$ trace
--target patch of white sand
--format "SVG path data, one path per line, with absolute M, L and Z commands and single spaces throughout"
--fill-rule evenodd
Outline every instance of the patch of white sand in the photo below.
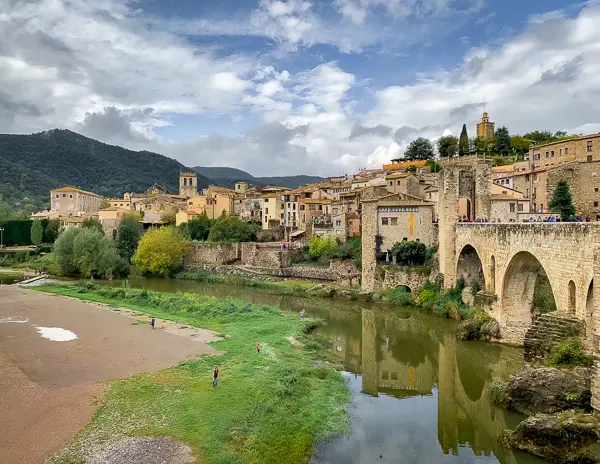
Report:
M 8 316 L 10 317 L 0 318 L 0 323 L 25 323 L 29 321 L 29 319 L 24 317 L 18 316 Z
M 73 332 L 62 328 L 52 327 L 37 327 L 36 329 L 41 336 L 50 340 L 63 342 L 64 341 L 71 341 L 77 339 L 77 335 Z

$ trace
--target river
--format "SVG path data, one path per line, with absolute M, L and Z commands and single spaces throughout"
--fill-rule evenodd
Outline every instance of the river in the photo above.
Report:
M 456 323 L 410 307 L 398 308 L 364 303 L 273 294 L 266 290 L 220 284 L 208 284 L 178 280 L 132 278 L 127 283 L 133 287 L 159 291 L 183 291 L 198 292 L 217 297 L 233 297 L 254 303 L 272 305 L 290 312 L 302 311 L 322 318 L 328 323 L 314 332 L 315 339 L 323 343 L 343 366 L 353 397 L 351 411 L 351 434 L 319 445 L 310 464 L 421 463 L 425 464 L 466 463 L 537 464 L 547 462 L 528 454 L 504 450 L 496 441 L 502 430 L 515 428 L 523 416 L 495 406 L 490 400 L 490 383 L 493 378 L 506 378 L 522 366 L 522 350 L 490 343 L 457 341 L 455 335 Z M 123 285 L 118 280 L 107 285 Z

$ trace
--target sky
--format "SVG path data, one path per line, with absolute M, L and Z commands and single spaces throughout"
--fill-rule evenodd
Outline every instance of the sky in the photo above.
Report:
M 459 135 L 464 123 L 471 137 L 484 109 L 493 121 L 516 134 L 538 129 L 590 134 L 600 129 L 600 0 L 579 1 L 561 0 L 164 0 L 0 0 L 0 133 L 30 133 L 63 127 L 99 140 L 137 150 L 150 150 L 175 158 L 187 166 L 231 166 L 258 176 L 308 174 L 323 176 L 354 173 L 360 169 L 378 167 L 393 158 L 401 157 L 410 142 L 421 135 L 434 141 L 444 134 Z

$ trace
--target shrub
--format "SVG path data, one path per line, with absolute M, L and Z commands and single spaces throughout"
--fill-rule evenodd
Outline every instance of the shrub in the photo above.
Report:
M 142 237 L 132 261 L 143 272 L 168 276 L 174 274 L 182 265 L 183 257 L 189 246 L 189 242 L 178 230 L 173 227 L 163 227 L 152 229 L 145 233 Z
M 75 273 L 77 269 L 73 257 L 73 243 L 80 230 L 76 228 L 68 228 L 61 233 L 55 243 L 54 248 L 54 253 L 60 273 L 64 275 L 70 275 Z
M 472 282 L 471 280 L 470 286 L 471 294 L 474 296 L 482 289 L 481 284 L 478 280 L 473 280 Z
M 139 222 L 139 215 L 130 214 L 124 217 L 119 225 L 117 233 L 117 249 L 121 257 L 129 262 L 135 253 L 137 246 L 142 235 L 142 228 Z
M 248 242 L 256 239 L 256 234 L 260 231 L 260 226 L 248 223 L 241 220 L 234 216 L 222 215 L 212 226 L 208 235 L 208 240 L 215 242 Z
M 397 264 L 409 266 L 420 265 L 424 264 L 427 252 L 427 247 L 424 243 L 416 241 L 403 241 L 397 243 L 391 248 L 390 253 L 392 256 L 396 258 Z
M 501 406 L 507 407 L 508 403 L 508 390 L 507 392 L 508 383 L 499 379 L 494 378 L 490 384 L 491 392 L 491 398 L 493 402 Z
M 594 361 L 593 356 L 585 354 L 582 347 L 579 339 L 575 337 L 571 337 L 557 344 L 552 351 L 548 364 L 555 367 L 572 366 L 592 366 Z
M 83 220 L 82 226 L 83 228 L 94 229 L 102 233 L 103 231 L 102 226 L 98 220 L 99 219 L 93 218 L 87 218 Z
M 338 248 L 338 244 L 334 238 L 326 236 L 322 237 L 315 235 L 311 239 L 309 243 L 309 254 L 311 258 L 316 259 L 328 259 L 332 258 L 337 255 Z

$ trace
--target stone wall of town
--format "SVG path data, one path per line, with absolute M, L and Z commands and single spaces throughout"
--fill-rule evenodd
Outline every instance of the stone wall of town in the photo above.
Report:
M 269 244 L 248 242 L 250 243 L 241 243 L 241 255 L 242 265 L 253 267 L 278 269 L 279 268 L 289 267 L 291 264 L 289 250 L 283 251 L 280 243 Z
M 375 283 L 374 290 L 377 291 L 387 289 L 393 289 L 399 286 L 404 286 L 409 287 L 413 295 L 418 295 L 429 277 L 429 272 L 426 268 L 422 267 L 415 268 L 409 267 L 390 265 L 376 266 L 375 279 Z
M 241 257 L 240 252 L 240 243 L 223 243 L 201 242 L 192 242 L 189 250 L 184 257 L 183 262 L 184 269 L 193 269 L 204 264 L 213 265 L 233 263 Z
M 416 212 L 389 212 L 378 210 L 378 232 L 382 237 L 382 243 L 381 250 L 386 251 L 392 248 L 394 244 L 402 241 L 406 238 L 409 241 L 419 240 L 429 246 L 436 242 L 433 222 L 433 205 L 431 206 L 415 206 Z M 411 215 L 413 220 L 412 233 L 411 232 L 409 222 Z M 381 218 L 388 218 L 388 224 L 384 225 Z M 398 222 L 395 224 L 391 223 L 394 218 Z
M 549 202 L 552 197 L 556 186 L 560 180 L 567 180 L 571 188 L 573 202 L 576 208 L 577 213 L 583 217 L 589 216 L 591 220 L 595 220 L 596 215 L 600 210 L 600 162 L 595 161 L 587 163 L 572 163 L 552 169 L 547 172 L 547 197 Z

